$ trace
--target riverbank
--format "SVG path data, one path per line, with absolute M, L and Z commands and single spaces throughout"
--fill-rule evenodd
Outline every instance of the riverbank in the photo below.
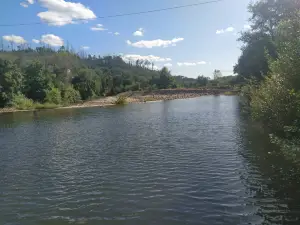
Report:
M 135 92 L 131 92 L 119 94 L 126 96 L 127 103 L 142 103 L 154 101 L 160 101 L 180 99 L 194 98 L 202 96 L 211 95 L 234 95 L 238 94 L 236 91 L 219 89 L 165 89 L 161 90 L 149 91 L 145 92 L 143 91 Z M 54 107 L 51 109 L 81 108 L 96 107 L 102 107 L 111 106 L 115 105 L 115 101 L 117 100 L 118 96 L 111 96 L 107 97 L 104 97 L 97 99 L 84 102 L 67 106 L 60 106 Z M 0 113 L 19 112 L 26 111 L 45 110 L 43 109 L 35 109 L 21 110 L 14 108 L 0 108 Z

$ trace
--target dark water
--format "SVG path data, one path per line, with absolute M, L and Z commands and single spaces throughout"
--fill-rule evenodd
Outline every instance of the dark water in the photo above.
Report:
M 300 172 L 292 163 L 284 159 L 274 147 L 268 143 L 265 134 L 245 120 L 239 113 L 237 97 L 216 97 L 210 96 L 194 99 L 130 105 L 122 107 L 60 110 L 6 114 L 0 115 L 0 225 L 17 225 L 110 224 L 155 224 L 159 225 L 188 224 L 223 224 L 227 225 L 244 224 L 300 224 Z

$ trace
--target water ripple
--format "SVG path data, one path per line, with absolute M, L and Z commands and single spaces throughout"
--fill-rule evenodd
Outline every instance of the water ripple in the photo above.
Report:
M 270 158 L 265 149 L 272 147 L 269 143 L 261 141 L 262 135 L 254 132 L 240 117 L 236 97 L 215 97 L 209 96 L 195 99 L 132 105 L 120 108 L 70 110 L 70 116 L 58 115 L 60 111 L 40 112 L 38 118 L 30 118 L 31 113 L 17 114 L 21 117 L 7 118 L 0 123 L 9 123 L 18 125 L 4 125 L 9 128 L 1 131 L 0 142 L 3 146 L 0 150 L 0 224 L 6 225 L 63 224 L 153 224 L 161 225 L 194 224 L 298 224 L 300 212 L 299 173 L 291 164 L 283 160 L 281 156 Z

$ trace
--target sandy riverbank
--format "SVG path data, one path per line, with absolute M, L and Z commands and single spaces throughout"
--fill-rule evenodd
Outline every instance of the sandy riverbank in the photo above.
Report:
M 206 89 L 167 89 L 163 90 L 159 90 L 148 92 L 131 92 L 121 94 L 127 96 L 127 103 L 141 103 L 155 101 L 159 101 L 179 99 L 193 98 L 208 95 L 218 95 L 223 94 L 232 90 Z M 110 97 L 105 97 L 85 102 L 64 107 L 54 108 L 57 109 L 77 108 L 98 107 L 113 106 L 118 96 L 112 96 Z M 4 113 L 22 111 L 35 111 L 33 110 L 20 110 L 13 108 L 4 108 L 0 109 L 0 113 Z

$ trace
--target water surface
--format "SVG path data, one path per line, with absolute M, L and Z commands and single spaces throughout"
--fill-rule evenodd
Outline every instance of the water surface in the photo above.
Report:
M 276 148 L 269 143 L 264 133 L 255 127 L 240 115 L 238 104 L 238 97 L 226 96 L 208 96 L 199 98 L 142 104 L 133 104 L 123 107 L 56 110 L 4 114 L 0 115 L 0 225 L 31 225 L 40 224 L 53 225 L 76 224 L 155 224 L 159 225 L 192 224 L 220 224 L 224 225 L 245 224 L 300 224 L 300 172 L 293 164 L 282 157 Z

